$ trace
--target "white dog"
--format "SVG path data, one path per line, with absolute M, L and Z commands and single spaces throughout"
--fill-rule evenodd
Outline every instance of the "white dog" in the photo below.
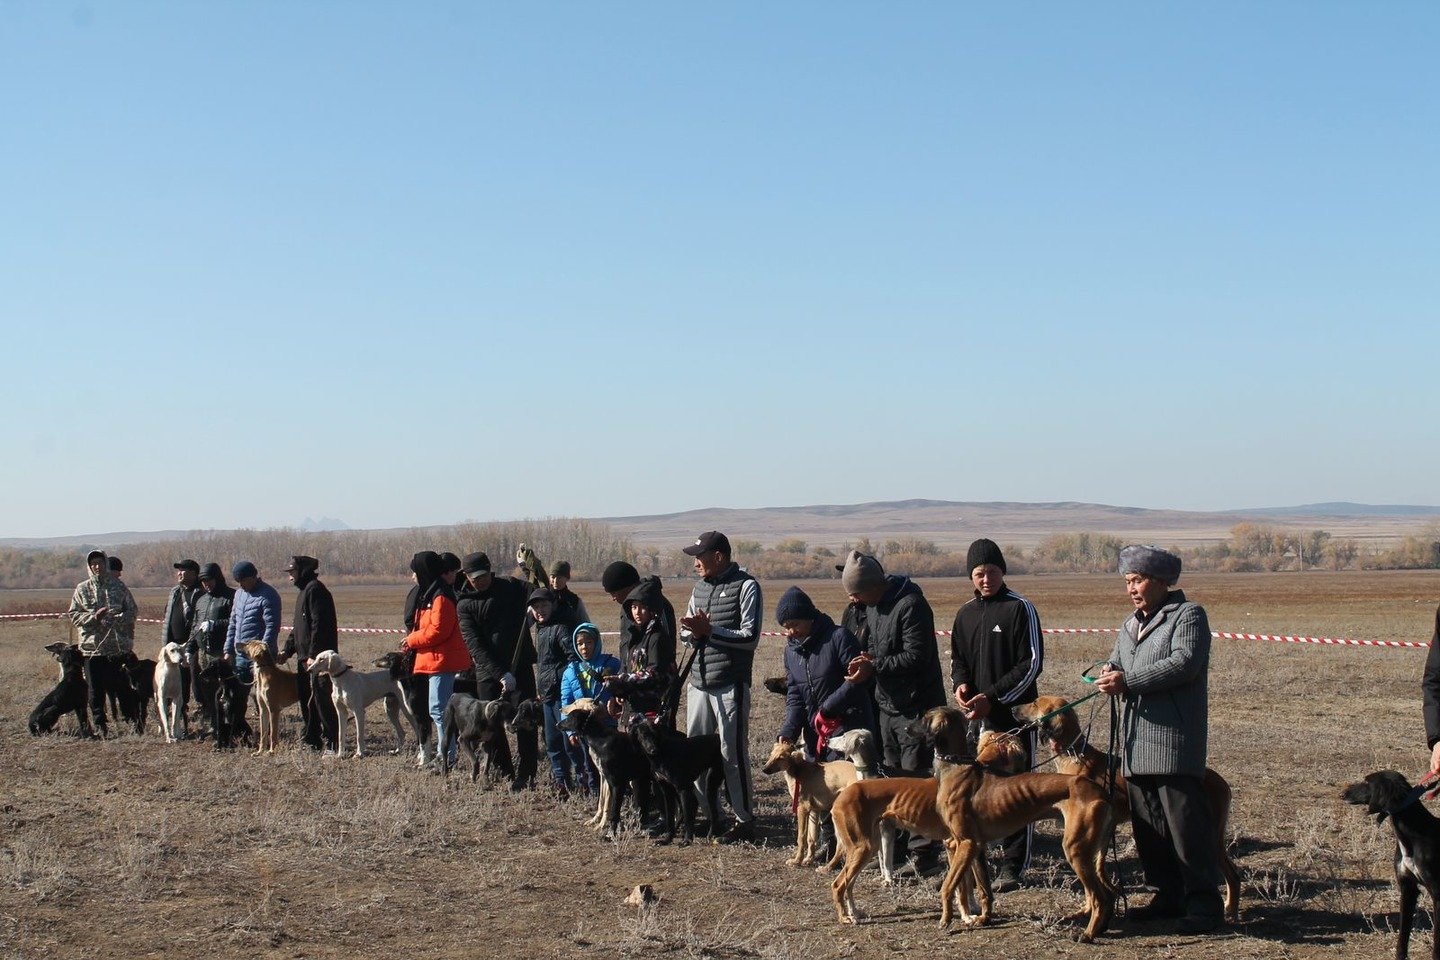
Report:
M 337 651 L 327 650 L 316 655 L 309 668 L 311 673 L 330 675 L 332 686 L 332 698 L 338 718 L 336 753 L 344 756 L 344 739 L 348 716 L 354 719 L 356 739 L 355 757 L 364 756 L 365 735 L 364 730 L 365 710 L 368 705 L 381 698 L 385 698 L 387 715 L 397 737 L 396 754 L 404 749 L 405 735 L 400 720 L 402 713 L 414 729 L 417 724 L 409 705 L 388 670 L 359 672 L 350 667 Z
M 185 651 L 177 642 L 167 642 L 158 654 L 154 677 L 154 695 L 162 729 L 167 743 L 173 743 L 188 735 L 186 719 L 183 709 L 182 689 L 183 681 L 182 669 L 187 661 Z M 175 733 L 179 727 L 179 736 Z

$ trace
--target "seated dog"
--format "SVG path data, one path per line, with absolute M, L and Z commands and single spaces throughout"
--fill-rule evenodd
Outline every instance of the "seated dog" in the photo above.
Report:
M 1435 916 L 1440 895 L 1440 821 L 1419 802 L 1424 788 L 1413 788 L 1403 775 L 1393 770 L 1384 770 L 1368 774 L 1364 781 L 1347 786 L 1341 795 L 1345 802 L 1365 807 L 1367 813 L 1375 815 L 1377 824 L 1389 819 L 1395 835 L 1394 873 L 1400 900 L 1400 920 L 1394 957 L 1398 960 L 1406 960 L 1420 888 L 1424 887 L 1431 900 L 1431 915 Z M 1440 935 L 1436 935 L 1431 957 L 1440 960 Z
M 513 780 L 514 770 L 506 736 L 506 726 L 515 717 L 515 706 L 507 699 L 481 701 L 470 694 L 452 694 L 442 718 L 446 736 L 441 752 L 447 777 L 450 769 L 449 759 L 451 748 L 458 744 L 459 750 L 470 762 L 472 783 L 478 781 L 481 771 L 480 752 L 485 753 L 485 773 L 488 781 L 496 774 Z
M 664 844 L 672 841 L 676 831 L 676 805 L 680 814 L 681 846 L 689 845 L 693 840 L 698 803 L 695 790 L 698 781 L 704 781 L 708 836 L 715 836 L 719 816 L 718 791 L 724 779 L 724 765 L 719 734 L 688 736 L 660 727 L 648 720 L 641 720 L 633 726 L 633 736 L 650 765 L 654 779 L 666 787 L 661 793 L 665 820 L 665 832 L 656 842 Z
M 766 774 L 783 774 L 791 801 L 791 808 L 796 820 L 796 854 L 785 862 L 792 866 L 808 866 L 814 863 L 818 854 L 822 820 L 827 817 L 836 798 L 843 789 L 858 779 L 855 763 L 845 760 L 820 763 L 807 759 L 803 751 L 784 741 L 777 741 L 762 769 Z M 829 868 L 828 862 L 819 869 Z
M 1056 772 L 1084 776 L 1102 785 L 1106 784 L 1112 758 L 1108 753 L 1091 745 L 1083 732 L 1073 709 L 1065 709 L 1066 699 L 1055 696 L 1039 696 L 1034 702 L 1014 707 L 1014 715 L 1023 721 L 1034 723 L 1047 716 L 1039 725 L 1040 734 L 1047 739 L 1056 757 Z M 1224 840 L 1232 803 L 1232 789 L 1224 777 L 1208 767 L 1201 782 L 1209 806 L 1219 842 L 1218 858 L 1226 889 L 1224 904 L 1225 913 L 1233 923 L 1239 920 L 1240 875 L 1226 848 Z M 1131 813 L 1126 783 L 1116 767 L 1114 804 L 1116 823 L 1131 820 Z
M 388 669 L 363 672 L 353 669 L 336 650 L 324 650 L 317 654 L 307 669 L 317 675 L 328 675 L 331 679 L 331 697 L 338 717 L 336 753 L 341 756 L 345 755 L 344 739 L 348 716 L 354 723 L 356 743 L 354 757 L 364 757 L 365 737 L 365 711 L 370 704 L 384 698 L 387 716 L 397 739 L 395 755 L 403 751 L 406 736 L 399 720 L 403 714 L 414 730 L 417 725 L 401 688 L 393 679 Z
M 163 734 L 167 743 L 173 743 L 186 736 L 186 719 L 183 707 L 183 669 L 186 659 L 184 648 L 174 642 L 168 642 L 162 648 L 158 662 L 154 669 L 153 686 L 156 703 Z
M 648 816 L 653 776 L 649 762 L 632 736 L 621 732 L 604 720 L 605 707 L 588 698 L 581 698 L 565 708 L 561 728 L 582 738 L 601 778 L 599 803 L 596 816 L 589 822 L 612 840 L 618 831 L 620 808 L 627 788 L 634 791 L 640 820 Z
M 96 736 L 86 710 L 88 703 L 88 687 L 84 675 L 84 659 L 77 645 L 63 642 L 53 642 L 44 647 L 60 665 L 60 679 L 56 686 L 42 699 L 29 716 L 28 729 L 33 736 L 48 733 L 65 713 L 75 712 L 78 724 L 78 732 L 92 738 Z

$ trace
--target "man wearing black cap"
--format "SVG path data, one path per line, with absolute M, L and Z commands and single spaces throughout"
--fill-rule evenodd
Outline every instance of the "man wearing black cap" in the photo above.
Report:
M 533 670 L 514 670 L 521 646 L 522 633 L 527 627 L 528 582 L 517 577 L 495 574 L 487 553 L 474 551 L 463 558 L 462 569 L 469 586 L 458 594 L 457 614 L 462 638 L 472 659 L 479 700 L 491 700 L 515 691 L 523 698 L 534 698 L 536 694 Z M 538 763 L 538 736 L 534 730 L 515 730 L 517 763 L 512 790 L 522 790 L 533 785 Z
M 991 539 L 975 539 L 967 553 L 967 564 L 975 596 L 960 608 L 954 620 L 951 642 L 951 672 L 956 701 L 969 720 L 972 738 L 985 729 L 1008 731 L 1021 725 L 1011 712 L 1014 706 L 1033 702 L 1037 695 L 1036 683 L 1043 666 L 1043 642 L 1039 617 L 1031 603 L 1005 585 L 1006 562 L 1000 549 Z M 1018 889 L 1030 859 L 1034 827 L 1027 826 L 1004 840 L 1001 864 L 992 887 L 997 893 Z M 1034 731 L 1018 739 L 1026 752 L 1026 767 L 1031 763 L 1036 747 Z
M 188 646 L 192 630 L 195 602 L 203 592 L 199 582 L 200 565 L 193 559 L 185 559 L 172 564 L 175 574 L 175 585 L 169 593 L 161 625 L 161 644 L 176 643 L 183 648 Z M 190 669 L 182 664 L 182 715 L 188 711 L 190 695 Z
M 282 663 L 298 653 L 297 684 L 303 723 L 303 741 L 313 750 L 325 749 L 332 752 L 336 749 L 337 717 L 332 698 L 330 676 L 312 675 L 308 668 L 319 653 L 326 650 L 338 650 L 338 620 L 332 593 L 318 578 L 318 559 L 297 554 L 285 568 L 291 581 L 299 591 L 293 626 L 278 662 Z
M 214 689 L 206 690 L 201 678 L 202 672 L 214 662 L 223 660 L 224 648 L 235 592 L 227 583 L 218 564 L 210 562 L 200 569 L 198 580 L 203 592 L 195 600 L 188 648 L 190 661 L 193 693 L 203 722 L 209 730 L 214 728 Z
M 77 632 L 80 651 L 85 660 L 84 666 L 93 724 L 103 737 L 109 732 L 105 712 L 106 693 L 113 695 L 126 719 L 135 717 L 137 709 L 130 686 L 120 667 L 120 659 L 133 648 L 133 629 L 138 609 L 128 588 L 110 574 L 107 555 L 101 550 L 93 550 L 86 556 L 90 577 L 76 585 L 69 610 L 69 617 Z
M 687 708 L 687 733 L 692 736 L 719 733 L 725 765 L 726 794 L 737 821 L 719 839 L 723 842 L 747 842 L 754 839 L 754 815 L 751 808 L 752 786 L 748 749 L 748 734 L 753 660 L 762 630 L 763 604 L 759 582 L 732 561 L 729 539 L 719 531 L 707 531 L 682 551 L 694 558 L 694 569 L 700 576 L 680 624 L 685 641 L 693 652 Z

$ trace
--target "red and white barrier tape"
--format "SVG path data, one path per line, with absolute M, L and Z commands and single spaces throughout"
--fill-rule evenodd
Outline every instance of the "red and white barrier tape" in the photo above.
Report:
M 1423 641 L 1380 640 L 1278 635 L 1214 631 L 1211 636 L 1220 639 L 1230 639 L 1267 641 L 1280 643 L 1393 648 L 1428 649 L 1431 643 Z M 1042 628 L 1044 634 L 1075 635 L 1114 634 L 1120 632 L 1115 628 Z M 400 628 L 338 627 L 339 632 L 346 633 L 403 635 L 407 632 Z M 54 619 L 66 617 L 67 613 L 23 613 L 19 614 L 0 614 L 0 620 L 21 620 Z M 762 637 L 784 637 L 782 632 L 764 631 Z M 140 618 L 137 622 L 157 624 L 164 622 L 158 619 Z M 951 631 L 936 631 L 937 636 L 951 637 Z M 618 636 L 618 631 L 604 631 L 603 636 Z

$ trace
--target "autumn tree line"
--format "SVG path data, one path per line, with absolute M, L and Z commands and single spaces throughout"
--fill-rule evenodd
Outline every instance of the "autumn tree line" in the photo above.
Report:
M 377 531 L 317 532 L 283 529 L 194 532 L 182 538 L 112 546 L 109 551 L 123 558 L 127 583 L 156 586 L 171 583 L 171 562 L 184 557 L 229 564 L 240 558 L 253 560 L 272 580 L 283 581 L 281 571 L 292 554 L 318 557 L 328 583 L 400 583 L 406 579 L 411 555 L 423 549 L 450 549 L 459 554 L 483 547 L 503 569 L 522 542 L 533 546 L 543 561 L 570 560 L 577 581 L 594 580 L 613 559 L 627 559 L 644 574 L 690 576 L 692 559 L 675 549 L 636 544 L 604 523 L 581 519 L 550 519 Z M 1432 524 L 1392 546 L 1382 547 L 1348 538 L 1336 538 L 1326 531 L 1243 523 L 1233 527 L 1227 540 L 1196 546 L 1161 544 L 1182 556 L 1187 570 L 1226 572 L 1440 568 L 1440 524 Z M 735 559 L 756 576 L 769 579 L 819 579 L 839 577 L 835 567 L 852 548 L 879 556 L 888 570 L 923 577 L 966 576 L 964 551 L 941 550 L 932 540 L 913 538 L 872 541 L 867 537 L 832 548 L 789 536 L 770 544 L 732 536 Z M 1004 545 L 1010 574 L 1114 572 L 1125 540 L 1106 533 L 1078 532 L 1051 535 L 1032 548 Z M 83 557 L 90 545 L 62 548 L 0 548 L 0 589 L 69 587 L 83 577 Z

